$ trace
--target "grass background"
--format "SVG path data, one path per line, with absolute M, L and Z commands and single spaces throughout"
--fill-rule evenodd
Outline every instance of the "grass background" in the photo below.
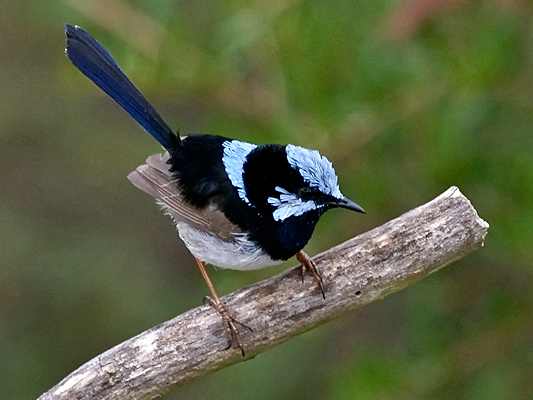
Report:
M 365 217 L 338 209 L 324 215 L 307 250 L 311 255 L 378 225 L 436 196 L 456 184 L 491 225 L 484 248 L 408 289 L 301 336 L 247 362 L 226 369 L 166 395 L 164 399 L 529 399 L 533 390 L 533 10 L 531 2 L 515 0 L 374 0 L 176 1 L 90 0 L 0 1 L 0 368 L 0 399 L 33 399 L 81 364 L 123 340 L 201 303 L 207 290 L 192 259 L 176 236 L 172 225 L 147 196 L 128 183 L 126 175 L 160 147 L 65 59 L 63 23 L 78 24 L 91 32 L 111 52 L 128 75 L 171 125 L 183 133 L 213 133 L 257 143 L 291 143 L 319 150 L 335 164 L 343 192 L 366 209 Z M 254 272 L 216 271 L 211 274 L 220 294 L 231 292 L 295 264 L 294 260 L 281 266 Z

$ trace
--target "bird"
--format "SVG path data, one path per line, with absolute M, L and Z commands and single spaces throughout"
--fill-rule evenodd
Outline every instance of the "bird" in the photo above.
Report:
M 145 164 L 141 165 L 127 176 L 133 185 L 155 198 L 159 206 L 173 219 L 179 236 L 194 258 L 211 294 L 205 298 L 221 316 L 228 335 L 228 349 L 236 343 L 244 356 L 244 345 L 238 327 L 251 328 L 229 312 L 219 297 L 206 270 L 206 263 L 221 268 L 240 270 L 252 270 L 278 264 L 294 256 L 300 261 L 302 282 L 306 273 L 311 274 L 325 300 L 325 290 L 323 280 L 314 262 L 303 250 L 310 239 L 319 219 L 327 210 L 340 207 L 364 214 L 363 208 L 343 195 L 340 190 L 336 173 L 331 162 L 317 151 L 290 144 L 267 144 L 259 145 L 215 135 L 201 134 L 181 135 L 179 131 L 173 131 L 156 110 L 127 77 L 107 50 L 85 30 L 65 23 L 66 42 L 65 53 L 72 64 L 122 107 L 129 115 L 163 147 L 165 152 L 148 157 Z

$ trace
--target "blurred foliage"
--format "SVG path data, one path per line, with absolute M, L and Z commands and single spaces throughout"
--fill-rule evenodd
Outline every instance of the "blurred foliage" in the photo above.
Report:
M 0 399 L 35 399 L 83 362 L 135 334 L 199 304 L 207 290 L 169 220 L 161 214 L 150 198 L 131 186 L 124 176 L 160 147 L 64 58 L 62 23 L 83 25 L 109 49 L 129 76 L 173 125 L 184 133 L 207 132 L 259 143 L 292 143 L 319 150 L 335 164 L 344 193 L 366 208 L 366 217 L 335 210 L 323 217 L 307 250 L 313 254 L 382 223 L 438 195 L 453 184 L 460 187 L 491 227 L 484 248 L 404 291 L 297 338 L 247 362 L 228 368 L 167 395 L 165 399 L 292 399 L 529 399 L 533 390 L 533 10 L 531 2 L 516 0 L 290 1 L 183 1 L 83 0 L 0 2 L 0 130 Z M 256 272 L 215 271 L 211 274 L 220 293 L 226 293 L 278 272 L 295 262 Z

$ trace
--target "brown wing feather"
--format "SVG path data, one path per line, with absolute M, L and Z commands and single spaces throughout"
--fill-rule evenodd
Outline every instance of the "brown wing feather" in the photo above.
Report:
M 147 164 L 142 165 L 128 175 L 128 178 L 136 187 L 154 197 L 166 210 L 171 217 L 176 221 L 184 222 L 196 228 L 213 234 L 225 241 L 231 241 L 242 232 L 238 227 L 230 222 L 221 211 L 217 210 L 214 205 L 201 209 L 186 203 L 180 193 L 178 184 L 170 171 L 170 167 L 167 163 L 170 157 L 167 151 L 163 155 L 159 154 L 151 156 L 146 160 Z

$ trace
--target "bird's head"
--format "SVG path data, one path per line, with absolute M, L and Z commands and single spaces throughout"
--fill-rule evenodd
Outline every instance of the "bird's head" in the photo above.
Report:
M 309 150 L 295 145 L 269 145 L 257 146 L 233 140 L 225 142 L 223 162 L 233 186 L 237 188 L 240 198 L 247 203 L 255 208 L 260 215 L 278 222 L 283 222 L 292 217 L 299 217 L 307 214 L 312 215 L 317 219 L 324 212 L 331 208 L 340 207 L 359 212 L 365 212 L 360 206 L 345 197 L 340 191 L 337 176 L 331 162 L 315 150 Z

